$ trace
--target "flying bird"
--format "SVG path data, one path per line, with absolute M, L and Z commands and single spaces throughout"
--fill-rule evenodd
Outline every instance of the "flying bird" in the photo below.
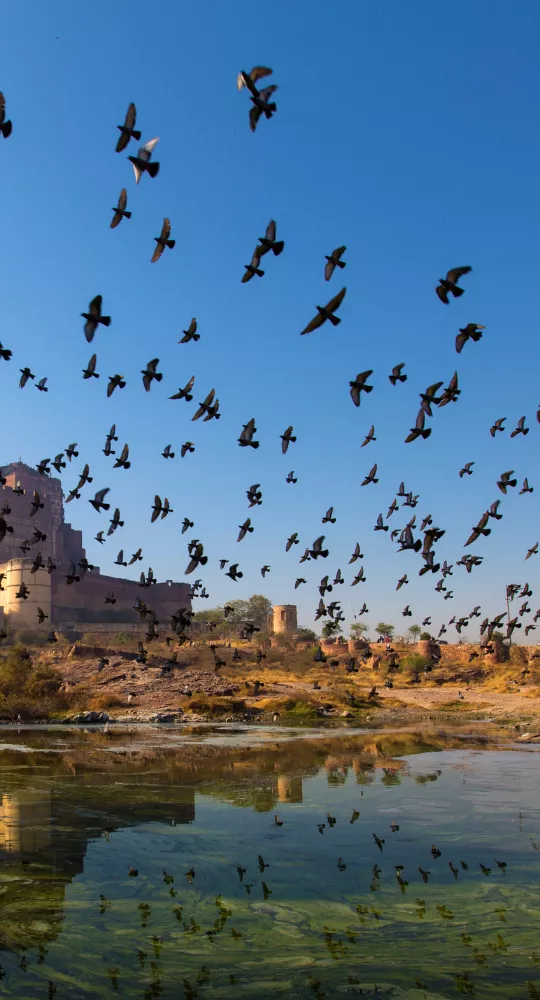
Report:
M 301 335 L 307 334 L 315 330 L 328 320 L 332 323 L 333 326 L 337 326 L 342 320 L 334 314 L 341 304 L 346 294 L 346 287 L 343 287 L 339 293 L 324 307 L 316 306 L 318 315 L 312 319 L 301 333 Z
M 490 435 L 494 438 L 497 431 L 503 432 L 506 429 L 502 426 L 507 417 L 503 417 L 496 420 L 490 429 Z
M 151 258 L 151 262 L 156 262 L 161 256 L 165 247 L 166 247 L 172 250 L 175 246 L 176 242 L 174 239 L 170 239 L 171 227 L 170 220 L 165 217 L 163 221 L 162 229 L 159 237 L 153 237 L 157 245 Z
M 458 387 L 458 373 L 454 372 L 447 388 L 443 390 L 443 393 L 438 403 L 439 409 L 451 402 L 456 402 L 461 391 Z
M 48 388 L 46 387 L 47 377 L 43 377 L 35 386 L 39 391 L 48 392 Z
M 244 265 L 245 272 L 241 280 L 242 283 L 247 283 L 256 275 L 260 277 L 264 276 L 264 271 L 259 267 L 261 254 L 259 247 L 256 247 L 252 256 L 251 263 Z
M 111 316 L 103 316 L 101 311 L 102 307 L 102 295 L 96 295 L 91 301 L 89 305 L 89 312 L 80 314 L 86 321 L 84 331 L 87 342 L 92 342 L 98 325 L 102 325 L 106 327 L 110 326 L 111 320 Z
M 253 441 L 253 436 L 256 432 L 255 419 L 251 418 L 246 425 L 243 425 L 243 429 L 238 440 L 239 445 L 243 447 L 249 446 L 255 449 L 259 447 L 260 441 Z
M 121 517 L 119 508 L 116 508 L 113 517 L 110 521 L 110 527 L 107 533 L 108 536 L 112 535 L 117 528 L 124 526 L 124 522 L 120 519 Z
M 500 480 L 496 483 L 502 493 L 506 495 L 507 491 L 507 487 L 515 487 L 517 483 L 517 479 L 511 479 L 514 470 L 510 470 L 501 474 Z
M 106 438 L 105 449 L 104 447 L 103 452 L 107 457 L 112 454 L 115 454 L 115 452 L 111 447 L 111 443 L 118 441 L 118 437 L 116 435 L 116 426 L 113 424 Z
M 380 480 L 376 478 L 377 468 L 377 462 L 372 467 L 370 471 L 361 484 L 362 487 L 370 483 L 376 484 Z
M 156 372 L 157 365 L 159 364 L 159 358 L 155 358 L 148 362 L 145 369 L 141 370 L 143 385 L 146 392 L 150 391 L 152 380 L 161 381 L 163 377 L 162 373 Z
M 357 374 L 355 380 L 349 382 L 350 388 L 350 394 L 353 402 L 356 407 L 359 407 L 360 403 L 360 395 L 362 391 L 369 393 L 372 391 L 373 387 L 365 384 L 368 378 L 373 374 L 373 370 L 370 370 Z
M 490 516 L 487 510 L 482 516 L 477 525 L 472 529 L 471 534 L 465 544 L 466 547 L 474 542 L 482 535 L 487 536 L 491 533 L 491 529 L 486 528 Z
M 535 490 L 534 489 L 533 487 L 529 487 L 528 480 L 526 477 L 523 482 L 523 485 L 521 490 L 520 491 L 519 495 L 522 495 L 526 493 L 531 493 Z
M 392 385 L 395 386 L 398 381 L 402 383 L 406 381 L 408 376 L 402 373 L 403 368 L 405 367 L 405 363 L 400 363 L 392 368 L 392 372 L 388 377 Z
M 93 499 L 89 500 L 90 503 L 94 508 L 97 512 L 110 509 L 110 504 L 104 502 L 105 496 L 110 492 L 110 488 L 104 488 L 104 489 L 97 491 Z
M 192 453 L 196 450 L 193 442 L 187 441 L 181 446 L 181 457 L 183 458 L 188 453 Z
M 122 220 L 124 218 L 130 219 L 132 215 L 131 211 L 126 211 L 127 201 L 127 192 L 125 188 L 122 188 L 118 199 L 117 207 L 111 209 L 114 214 L 110 224 L 111 229 L 116 228 Z
M 251 533 L 255 530 L 251 524 L 251 519 L 247 518 L 243 524 L 239 528 L 239 534 L 237 540 L 238 543 L 243 539 L 248 532 Z
M 180 399 L 186 399 L 187 403 L 193 399 L 191 392 L 193 388 L 195 380 L 195 376 L 192 376 L 186 385 L 183 389 L 179 389 L 177 393 L 169 398 L 173 400 Z
M 290 484 L 292 483 L 293 484 L 297 483 L 297 478 L 295 478 L 294 474 L 294 470 L 291 470 L 288 474 L 286 478 L 286 483 Z
M 516 428 L 511 432 L 510 437 L 513 438 L 520 434 L 527 435 L 529 432 L 529 428 L 524 427 L 526 417 L 522 416 L 518 421 Z
M 258 248 L 259 252 L 259 256 L 262 256 L 270 251 L 272 251 L 276 256 L 280 255 L 284 248 L 284 241 L 276 241 L 276 224 L 274 220 L 270 220 L 266 229 L 265 237 L 259 237 L 260 246 Z
M 465 475 L 472 475 L 472 467 L 476 462 L 472 461 L 465 464 L 463 468 L 459 472 L 460 479 Z
M 82 370 L 83 374 L 83 379 L 87 380 L 93 377 L 96 378 L 100 378 L 99 374 L 95 371 L 97 359 L 97 355 L 93 354 L 90 359 L 86 368 Z
M 282 452 L 284 455 L 287 451 L 290 443 L 295 443 L 297 439 L 296 436 L 293 436 L 293 427 L 291 424 L 285 431 L 281 436 L 282 448 Z
M 169 444 L 165 446 L 164 451 L 160 454 L 166 459 L 174 459 L 175 455 L 176 454 L 170 450 L 172 446 Z
M 136 110 L 134 102 L 129 104 L 123 125 L 117 125 L 117 128 L 121 133 L 116 146 L 116 152 L 122 152 L 127 146 L 132 138 L 139 142 L 141 136 L 141 132 L 134 129 L 136 122 Z
M 262 114 L 264 114 L 267 119 L 271 118 L 277 109 L 276 103 L 268 100 L 277 89 L 277 85 L 270 85 L 259 92 L 254 88 L 250 99 L 253 105 L 249 113 L 250 128 L 252 132 L 256 131 L 257 125 Z
M 346 262 L 341 260 L 342 255 L 346 252 L 346 246 L 342 246 L 333 250 L 331 256 L 325 255 L 325 258 L 327 262 L 325 266 L 324 276 L 326 281 L 330 280 L 335 270 L 336 266 L 343 270 L 346 266 Z
M 204 414 L 208 413 L 215 396 L 215 389 L 212 388 L 206 397 L 204 401 L 200 404 L 198 409 L 192 418 L 192 421 L 196 421 Z
M 123 447 L 121 454 L 116 460 L 112 468 L 118 468 L 122 467 L 126 469 L 129 469 L 131 465 L 131 461 L 128 461 L 129 451 L 129 447 L 126 443 Z
M 138 184 L 143 173 L 147 172 L 151 178 L 155 178 L 159 172 L 160 166 L 159 162 L 151 162 L 152 153 L 160 137 L 156 137 L 139 148 L 137 156 L 129 156 L 128 158 L 133 166 L 136 182 Z
M 190 325 L 187 330 L 183 330 L 183 336 L 178 343 L 186 343 L 192 340 L 196 342 L 200 339 L 200 334 L 197 333 L 197 321 L 194 316 L 191 321 Z M 170 397 L 173 398 L 183 398 L 181 397 Z
M 538 554 L 539 547 L 539 543 L 537 542 L 531 548 L 527 550 L 527 554 L 525 557 L 525 561 L 529 559 L 532 555 Z
M 457 283 L 461 277 L 469 273 L 473 269 L 468 266 L 454 268 L 448 271 L 445 279 L 439 278 L 439 284 L 436 288 L 436 293 L 441 301 L 445 304 L 449 304 L 448 293 L 456 297 L 463 295 L 464 289 L 459 287 Z
M 486 328 L 480 324 L 470 323 L 465 327 L 460 329 L 455 341 L 456 352 L 460 354 L 464 345 L 470 338 L 474 342 L 478 342 L 482 337 L 482 331 Z
M 329 523 L 336 524 L 336 519 L 333 515 L 333 505 L 326 512 L 322 519 L 322 524 Z
M 366 446 L 368 444 L 372 441 L 376 441 L 374 430 L 374 425 L 372 425 L 370 429 L 361 446 L 362 447 Z
M 406 438 L 404 443 L 410 443 L 420 437 L 425 439 L 431 435 L 431 428 L 425 428 L 425 413 L 424 408 L 420 409 L 416 419 L 415 427 L 411 429 L 409 434 Z
M 31 379 L 35 379 L 35 375 L 31 371 L 30 367 L 26 367 L 20 370 L 21 374 L 21 378 L 19 382 L 19 388 L 24 388 L 29 378 Z

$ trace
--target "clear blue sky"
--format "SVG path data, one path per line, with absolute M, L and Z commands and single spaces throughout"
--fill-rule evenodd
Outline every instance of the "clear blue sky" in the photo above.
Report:
M 2 343 L 14 351 L 11 363 L 0 362 L 5 463 L 19 457 L 33 464 L 77 440 L 82 455 L 63 476 L 66 493 L 87 459 L 95 481 L 67 510 L 74 527 L 83 529 L 89 557 L 110 573 L 120 545 L 130 553 L 140 545 L 159 578 L 183 579 L 189 537 L 202 539 L 210 560 L 203 577 L 212 597 L 198 608 L 263 591 L 275 603 L 298 603 L 300 622 L 311 625 L 320 577 L 346 567 L 356 539 L 362 543 L 367 584 L 337 588 L 347 614 L 367 600 L 370 625 L 383 618 L 400 628 L 431 613 L 436 625 L 480 602 L 487 614 L 503 611 L 506 582 L 539 583 L 540 556 L 523 563 L 526 549 L 540 538 L 537 406 L 540 402 L 537 304 L 539 211 L 538 60 L 540 13 L 537 3 L 459 2 L 443 13 L 428 2 L 274 2 L 271 8 L 214 3 L 38 4 L 21 0 L 4 11 L 0 36 L 0 81 L 14 133 L 0 145 Z M 415 512 L 447 530 L 436 555 L 455 563 L 472 526 L 499 493 L 495 480 L 512 467 L 535 486 L 535 494 L 503 498 L 504 519 L 471 550 L 486 557 L 480 570 L 454 569 L 452 602 L 433 592 L 436 577 L 418 578 L 419 557 L 397 553 L 387 536 L 373 531 L 376 515 L 385 513 L 401 480 L 422 498 Z M 159 136 L 160 175 L 136 186 L 127 153 L 115 154 L 118 124 L 133 99 L 144 139 Z M 278 114 L 249 133 L 247 93 L 236 90 L 236 74 L 258 62 L 273 66 Z M 429 441 L 402 444 L 417 412 L 419 391 L 458 369 L 462 393 L 457 403 L 435 412 Z M 323 281 L 324 254 L 347 244 L 342 324 L 299 337 L 315 309 L 339 290 L 342 274 Z M 243 267 L 271 217 L 287 245 L 281 257 L 264 260 L 265 277 L 242 286 Z M 90 539 L 107 523 L 87 503 L 89 490 L 108 485 L 127 523 L 102 549 Z M 461 263 L 473 265 L 463 298 L 444 307 L 433 292 L 440 274 Z M 98 292 L 113 323 L 87 346 L 79 315 Z M 100 451 L 111 423 L 131 449 L 132 469 L 115 471 Z M 332 504 L 338 521 L 325 532 L 332 556 L 298 567 L 298 557 L 322 530 L 321 517 Z M 219 423 L 190 423 L 195 405 L 215 386 L 223 414 Z M 256 532 L 237 545 L 238 526 L 248 514 L 245 489 L 259 481 L 265 504 L 251 512 Z M 170 217 L 177 246 L 154 265 L 149 262 L 164 214 Z M 348 381 L 370 367 L 375 391 L 355 410 L 349 396 Z M 454 336 L 469 320 L 486 325 L 484 339 L 455 354 Z M 18 369 L 26 364 L 50 381 L 48 394 L 18 387 Z M 110 231 L 111 208 L 125 185 L 133 218 Z M 156 355 L 165 379 L 145 394 L 139 370 Z M 150 526 L 150 510 L 154 493 L 169 496 L 175 515 Z M 261 449 L 240 449 L 236 442 L 243 423 L 255 416 Z M 166 462 L 159 453 L 168 442 L 178 451 L 187 438 L 196 442 L 196 454 Z M 239 562 L 245 578 L 236 585 L 218 571 L 219 557 Z M 96 349 L 101 379 L 83 383 L 80 371 Z M 167 399 L 195 373 L 194 403 Z M 405 361 L 409 382 L 393 389 L 387 377 L 393 365 Z M 194 315 L 202 338 L 196 345 L 176 343 Z M 291 422 L 299 439 L 283 458 L 278 437 Z M 107 376 L 123 372 L 128 387 L 105 399 Z M 523 413 L 532 429 L 527 438 L 509 439 L 509 432 Z M 361 489 L 359 483 L 377 460 L 381 482 Z M 504 414 L 509 430 L 492 441 L 488 427 Z M 295 530 L 302 543 L 285 555 L 285 539 Z M 460 465 L 475 460 L 473 477 L 459 480 Z M 407 570 L 412 583 L 396 594 L 395 582 Z M 179 534 L 183 515 L 197 522 L 192 532 Z M 378 441 L 359 449 L 372 422 Z M 402 527 L 412 512 L 405 508 L 389 524 Z M 284 483 L 291 467 L 299 475 L 296 487 Z M 308 577 L 309 586 L 292 589 L 297 574 Z M 266 562 L 273 568 L 264 582 L 258 569 Z M 413 619 L 400 617 L 406 602 L 413 608 Z

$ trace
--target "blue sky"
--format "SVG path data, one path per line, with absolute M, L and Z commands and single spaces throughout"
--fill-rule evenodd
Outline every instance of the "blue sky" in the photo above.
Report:
M 63 476 L 66 493 L 88 460 L 96 488 L 108 485 L 127 522 L 105 548 L 90 540 L 105 523 L 82 497 L 67 508 L 73 526 L 83 529 L 89 557 L 110 573 L 119 547 L 132 552 L 140 545 L 159 578 L 183 579 L 189 537 L 201 539 L 210 558 L 203 578 L 212 597 L 197 608 L 262 591 L 275 603 L 298 603 L 301 623 L 311 625 L 320 576 L 345 567 L 357 539 L 362 543 L 367 584 L 337 588 L 348 618 L 366 599 L 371 625 L 384 618 L 400 628 L 430 613 L 437 625 L 479 603 L 488 614 L 503 611 L 506 582 L 538 583 L 540 558 L 523 561 L 526 550 L 539 539 L 538 325 L 536 304 L 539 216 L 537 191 L 540 145 L 537 122 L 539 8 L 534 3 L 458 2 L 444 18 L 428 3 L 274 3 L 271 9 L 208 2 L 195 5 L 131 3 L 99 9 L 62 1 L 40 6 L 22 1 L 5 11 L 0 35 L 1 83 L 14 133 L 0 144 L 2 311 L 1 342 L 14 351 L 11 363 L 0 362 L 4 422 L 3 463 L 20 457 L 32 464 L 77 440 L 82 456 Z M 486 559 L 471 575 L 454 568 L 452 602 L 433 592 L 436 576 L 418 577 L 419 560 L 409 553 L 398 554 L 387 536 L 372 531 L 377 514 L 387 510 L 401 480 L 421 498 L 416 511 L 447 530 L 436 554 L 455 563 L 472 526 L 490 503 L 501 496 L 504 517 L 472 550 Z M 133 99 L 144 140 L 159 136 L 160 175 L 136 185 L 126 154 L 115 154 L 116 127 Z M 259 62 L 273 66 L 278 113 L 250 134 L 248 94 L 236 91 L 236 74 Z M 403 445 L 417 412 L 419 392 L 458 369 L 462 393 L 457 403 L 435 412 L 431 439 Z M 281 258 L 264 259 L 265 277 L 242 286 L 243 267 L 271 217 L 286 245 Z M 340 326 L 298 336 L 315 309 L 339 290 L 341 278 L 348 287 Z M 473 265 L 463 298 L 443 307 L 433 291 L 440 274 L 461 263 Z M 87 346 L 79 315 L 98 292 L 113 323 Z M 131 448 L 132 469 L 115 471 L 100 451 L 111 423 Z M 331 557 L 298 567 L 298 557 L 322 530 L 321 517 L 332 504 L 338 521 L 326 531 Z M 256 532 L 237 545 L 237 532 L 248 513 L 245 491 L 255 481 L 263 485 L 264 505 L 252 512 Z M 532 495 L 502 497 L 495 484 L 502 470 L 513 469 L 537 488 Z M 214 386 L 224 415 L 218 423 L 191 423 L 194 406 Z M 349 398 L 348 381 L 372 367 L 374 390 L 357 411 Z M 165 214 L 170 218 L 177 247 L 151 266 L 150 257 Z M 18 388 L 18 369 L 27 364 L 50 380 L 48 394 Z M 484 338 L 455 354 L 456 330 L 470 321 L 485 324 Z M 346 270 L 324 283 L 324 254 L 346 243 Z M 126 186 L 133 217 L 111 232 L 109 224 L 121 186 Z M 164 381 L 145 394 L 139 369 L 158 355 Z M 257 452 L 236 445 L 242 424 L 254 415 L 261 445 Z M 169 497 L 176 514 L 150 526 L 150 510 L 155 492 Z M 177 450 L 190 438 L 196 453 L 167 463 L 159 454 L 168 442 Z M 239 562 L 245 578 L 236 584 L 219 573 L 219 557 Z M 167 399 L 195 373 L 194 403 Z M 387 377 L 393 365 L 405 361 L 409 381 L 393 390 Z M 291 422 L 299 439 L 283 458 L 278 437 Z M 192 316 L 198 317 L 200 342 L 177 345 Z M 83 383 L 81 372 L 95 349 L 101 379 Z M 124 373 L 128 387 L 105 399 L 107 376 Z M 504 414 L 509 430 L 492 441 L 488 427 Z M 532 430 L 511 441 L 509 432 L 523 414 Z M 375 460 L 380 468 L 377 486 L 359 487 Z M 465 461 L 475 461 L 474 475 L 461 481 L 457 473 Z M 286 556 L 285 539 L 295 530 L 301 542 Z M 188 536 L 179 534 L 184 514 L 196 522 Z M 378 441 L 359 449 L 372 422 Z M 406 570 L 412 583 L 396 594 L 395 583 Z M 405 525 L 408 508 L 392 517 L 390 527 Z M 284 483 L 291 467 L 299 475 L 296 487 Z M 296 575 L 306 576 L 310 584 L 293 591 Z M 266 562 L 273 568 L 264 582 L 258 570 Z M 406 602 L 413 608 L 413 619 L 400 617 Z

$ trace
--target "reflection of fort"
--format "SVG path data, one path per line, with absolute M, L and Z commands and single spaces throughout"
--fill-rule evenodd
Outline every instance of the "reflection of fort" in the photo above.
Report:
M 9 853 L 37 853 L 50 847 L 51 839 L 51 792 L 43 793 L 29 791 L 16 795 L 3 795 L 0 808 L 0 849 Z

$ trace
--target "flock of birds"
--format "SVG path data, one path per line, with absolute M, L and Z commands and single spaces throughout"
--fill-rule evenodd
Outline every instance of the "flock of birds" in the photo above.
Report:
M 401 508 L 416 508 L 420 498 L 402 482 L 384 517 L 380 512 L 373 529 L 387 534 L 400 552 L 413 551 L 421 561 L 419 575 L 441 573 L 434 589 L 448 601 L 455 595 L 445 582 L 453 574 L 453 565 L 437 560 L 435 546 L 445 533 L 427 513 L 417 528 L 415 512 L 404 526 L 391 529 L 390 518 Z M 418 414 L 404 442 L 409 443 L 431 436 L 432 428 L 425 423 L 433 417 L 433 409 L 457 402 L 461 392 L 456 370 L 445 387 L 443 381 L 434 382 L 421 393 Z M 249 113 L 250 128 L 254 132 L 262 116 L 269 121 L 278 109 L 272 99 L 276 84 L 258 90 L 257 82 L 273 73 L 269 67 L 255 66 L 250 72 L 240 71 L 237 80 L 238 89 L 248 91 L 252 106 Z M 322 576 L 319 586 L 320 601 L 315 611 L 315 621 L 325 618 L 326 632 L 339 631 L 345 618 L 340 600 L 326 601 L 326 596 L 345 582 L 339 567 L 335 574 Z M 270 219 L 264 236 L 260 236 L 241 280 L 244 284 L 266 273 L 259 267 L 264 256 L 280 257 L 285 241 L 277 239 L 276 222 Z M 136 155 L 129 155 L 137 186 L 145 174 L 154 179 L 159 175 L 160 163 L 152 159 L 159 138 L 154 138 L 141 145 Z M 342 321 L 336 314 L 346 296 L 345 286 L 323 306 L 316 305 L 316 314 L 300 333 L 308 335 L 328 322 L 335 327 Z M 471 272 L 471 266 L 451 268 L 436 286 L 435 292 L 444 306 L 465 293 L 459 281 Z M 83 313 L 85 340 L 91 344 L 100 329 L 111 325 L 111 316 L 104 314 L 102 296 L 97 294 Z M 499 511 L 500 500 L 495 500 L 479 517 L 463 547 L 468 548 L 480 538 L 489 536 L 502 515 Z M 75 441 L 53 458 L 42 458 L 36 469 L 46 478 L 53 467 L 60 475 L 79 454 Z M 142 138 L 136 127 L 136 106 L 130 103 L 115 148 L 118 154 Z M 493 631 L 507 618 L 507 637 L 523 626 L 519 619 L 531 611 L 526 602 L 514 619 L 505 614 L 484 620 L 481 630 L 489 644 Z M 113 469 L 130 469 L 129 446 L 126 442 L 118 454 L 113 446 L 119 440 L 114 423 L 106 436 L 103 454 L 114 457 Z M 43 535 L 38 529 L 20 546 L 25 557 L 33 546 L 39 546 L 29 574 L 57 569 L 50 557 L 45 561 L 39 550 Z M 220 420 L 220 400 L 213 387 L 199 404 L 191 420 Z M 351 400 L 356 408 L 374 388 L 369 382 L 373 369 L 358 373 L 349 383 Z M 186 576 L 204 567 L 208 561 L 203 541 L 194 537 L 189 543 Z M 174 250 L 170 220 L 165 218 L 150 261 L 156 264 L 166 249 Z M 327 282 L 346 266 L 344 245 L 325 256 L 324 277 Z M 194 612 L 180 608 L 170 623 L 181 644 L 187 640 Z M 459 330 L 455 346 L 459 355 L 467 342 L 477 343 L 482 337 L 483 325 L 471 322 Z M 298 563 L 328 558 L 330 550 L 322 533 L 306 548 Z M 163 380 L 158 357 L 150 359 L 141 372 L 145 392 Z M 126 188 L 122 188 L 109 226 L 113 229 L 131 217 Z M 258 449 L 257 428 L 253 416 L 242 427 L 237 440 L 240 447 Z M 150 524 L 174 513 L 168 498 L 156 494 L 150 512 Z M 107 532 L 100 530 L 95 537 L 101 545 L 125 524 L 119 507 L 114 505 Z M 67 493 L 66 504 L 80 499 L 82 489 L 94 481 L 87 462 L 74 487 Z M 33 382 L 39 391 L 48 392 L 47 376 L 38 378 L 27 365 L 20 369 L 20 389 Z M 95 568 L 85 559 L 67 568 L 66 583 L 75 584 Z M 97 513 L 111 511 L 108 495 L 112 487 L 104 486 L 89 501 Z M 513 470 L 503 471 L 496 485 L 503 496 L 519 485 Z M 220 558 L 220 567 L 233 583 L 243 578 L 239 563 Z M 126 378 L 119 372 L 108 376 L 107 398 L 126 387 Z M 263 503 L 262 484 L 253 483 L 246 491 L 249 509 Z M 393 366 L 388 377 L 393 388 L 407 381 L 404 361 Z M 194 376 L 169 399 L 189 403 L 193 400 Z M 470 573 L 484 558 L 467 552 L 454 563 Z M 0 513 L 0 543 L 13 529 L 8 521 L 10 506 L 7 501 Z M 149 638 L 157 637 L 155 614 L 148 605 L 139 601 L 136 607 L 150 621 Z M 0 133 L 7 139 L 13 129 L 6 117 L 4 96 L 0 93 Z M 195 343 L 200 339 L 195 316 L 178 343 Z M 100 379 L 94 352 L 82 372 L 83 380 Z M 115 561 L 118 566 L 131 566 L 143 559 L 141 547 L 126 561 L 121 548 Z M 280 436 L 283 455 L 297 440 L 292 424 Z M 254 532 L 250 515 L 239 526 L 238 543 Z M 362 480 L 362 488 L 378 484 L 376 462 Z M 477 607 L 468 616 L 451 619 L 458 632 L 480 611 Z M 140 586 L 148 588 L 157 581 L 151 568 L 140 576 Z M 209 597 L 200 579 L 191 586 L 191 597 Z M 44 507 L 38 490 L 30 503 L 29 517 Z M 509 437 L 530 433 L 523 415 Z M 504 432 L 505 417 L 498 418 L 490 428 L 491 437 Z M 298 532 L 293 532 L 284 543 L 286 554 L 299 544 Z M 195 444 L 187 439 L 179 449 L 182 459 L 195 451 Z M 352 565 L 364 557 L 357 541 L 348 564 Z M 473 474 L 474 461 L 468 461 L 458 473 L 461 478 Z M 350 586 L 366 582 L 362 563 Z M 161 454 L 165 460 L 173 460 L 176 454 L 169 442 Z M 376 440 L 374 424 L 361 445 L 362 449 Z M 16 596 L 22 601 L 29 597 L 29 587 L 23 582 Z M 537 627 L 540 608 L 525 629 L 526 636 Z M 332 506 L 322 518 L 322 525 L 335 524 Z M 13 353 L 0 343 L 0 358 L 8 363 Z M 182 520 L 182 535 L 195 526 L 187 515 Z M 519 494 L 530 494 L 534 490 L 525 477 Z M 539 553 L 537 541 L 526 551 L 525 560 Z M 410 582 L 406 572 L 397 580 L 397 591 Z M 286 483 L 292 485 L 298 481 L 293 469 L 287 474 Z M 294 583 L 295 590 L 307 582 L 299 574 Z M 108 594 L 105 603 L 115 604 L 114 590 Z M 263 579 L 271 570 L 271 565 L 260 567 Z M 405 618 L 412 616 L 409 604 L 401 612 Z M 368 612 L 365 601 L 358 615 Z M 253 635 L 253 622 L 245 625 Z M 426 627 L 432 622 L 426 617 L 422 623 Z M 39 609 L 40 622 L 47 616 Z M 447 631 L 443 624 L 438 637 Z M 526 584 L 523 593 L 532 594 Z M 535 416 L 540 424 L 540 408 Z M 57 640 L 53 631 L 49 641 Z

